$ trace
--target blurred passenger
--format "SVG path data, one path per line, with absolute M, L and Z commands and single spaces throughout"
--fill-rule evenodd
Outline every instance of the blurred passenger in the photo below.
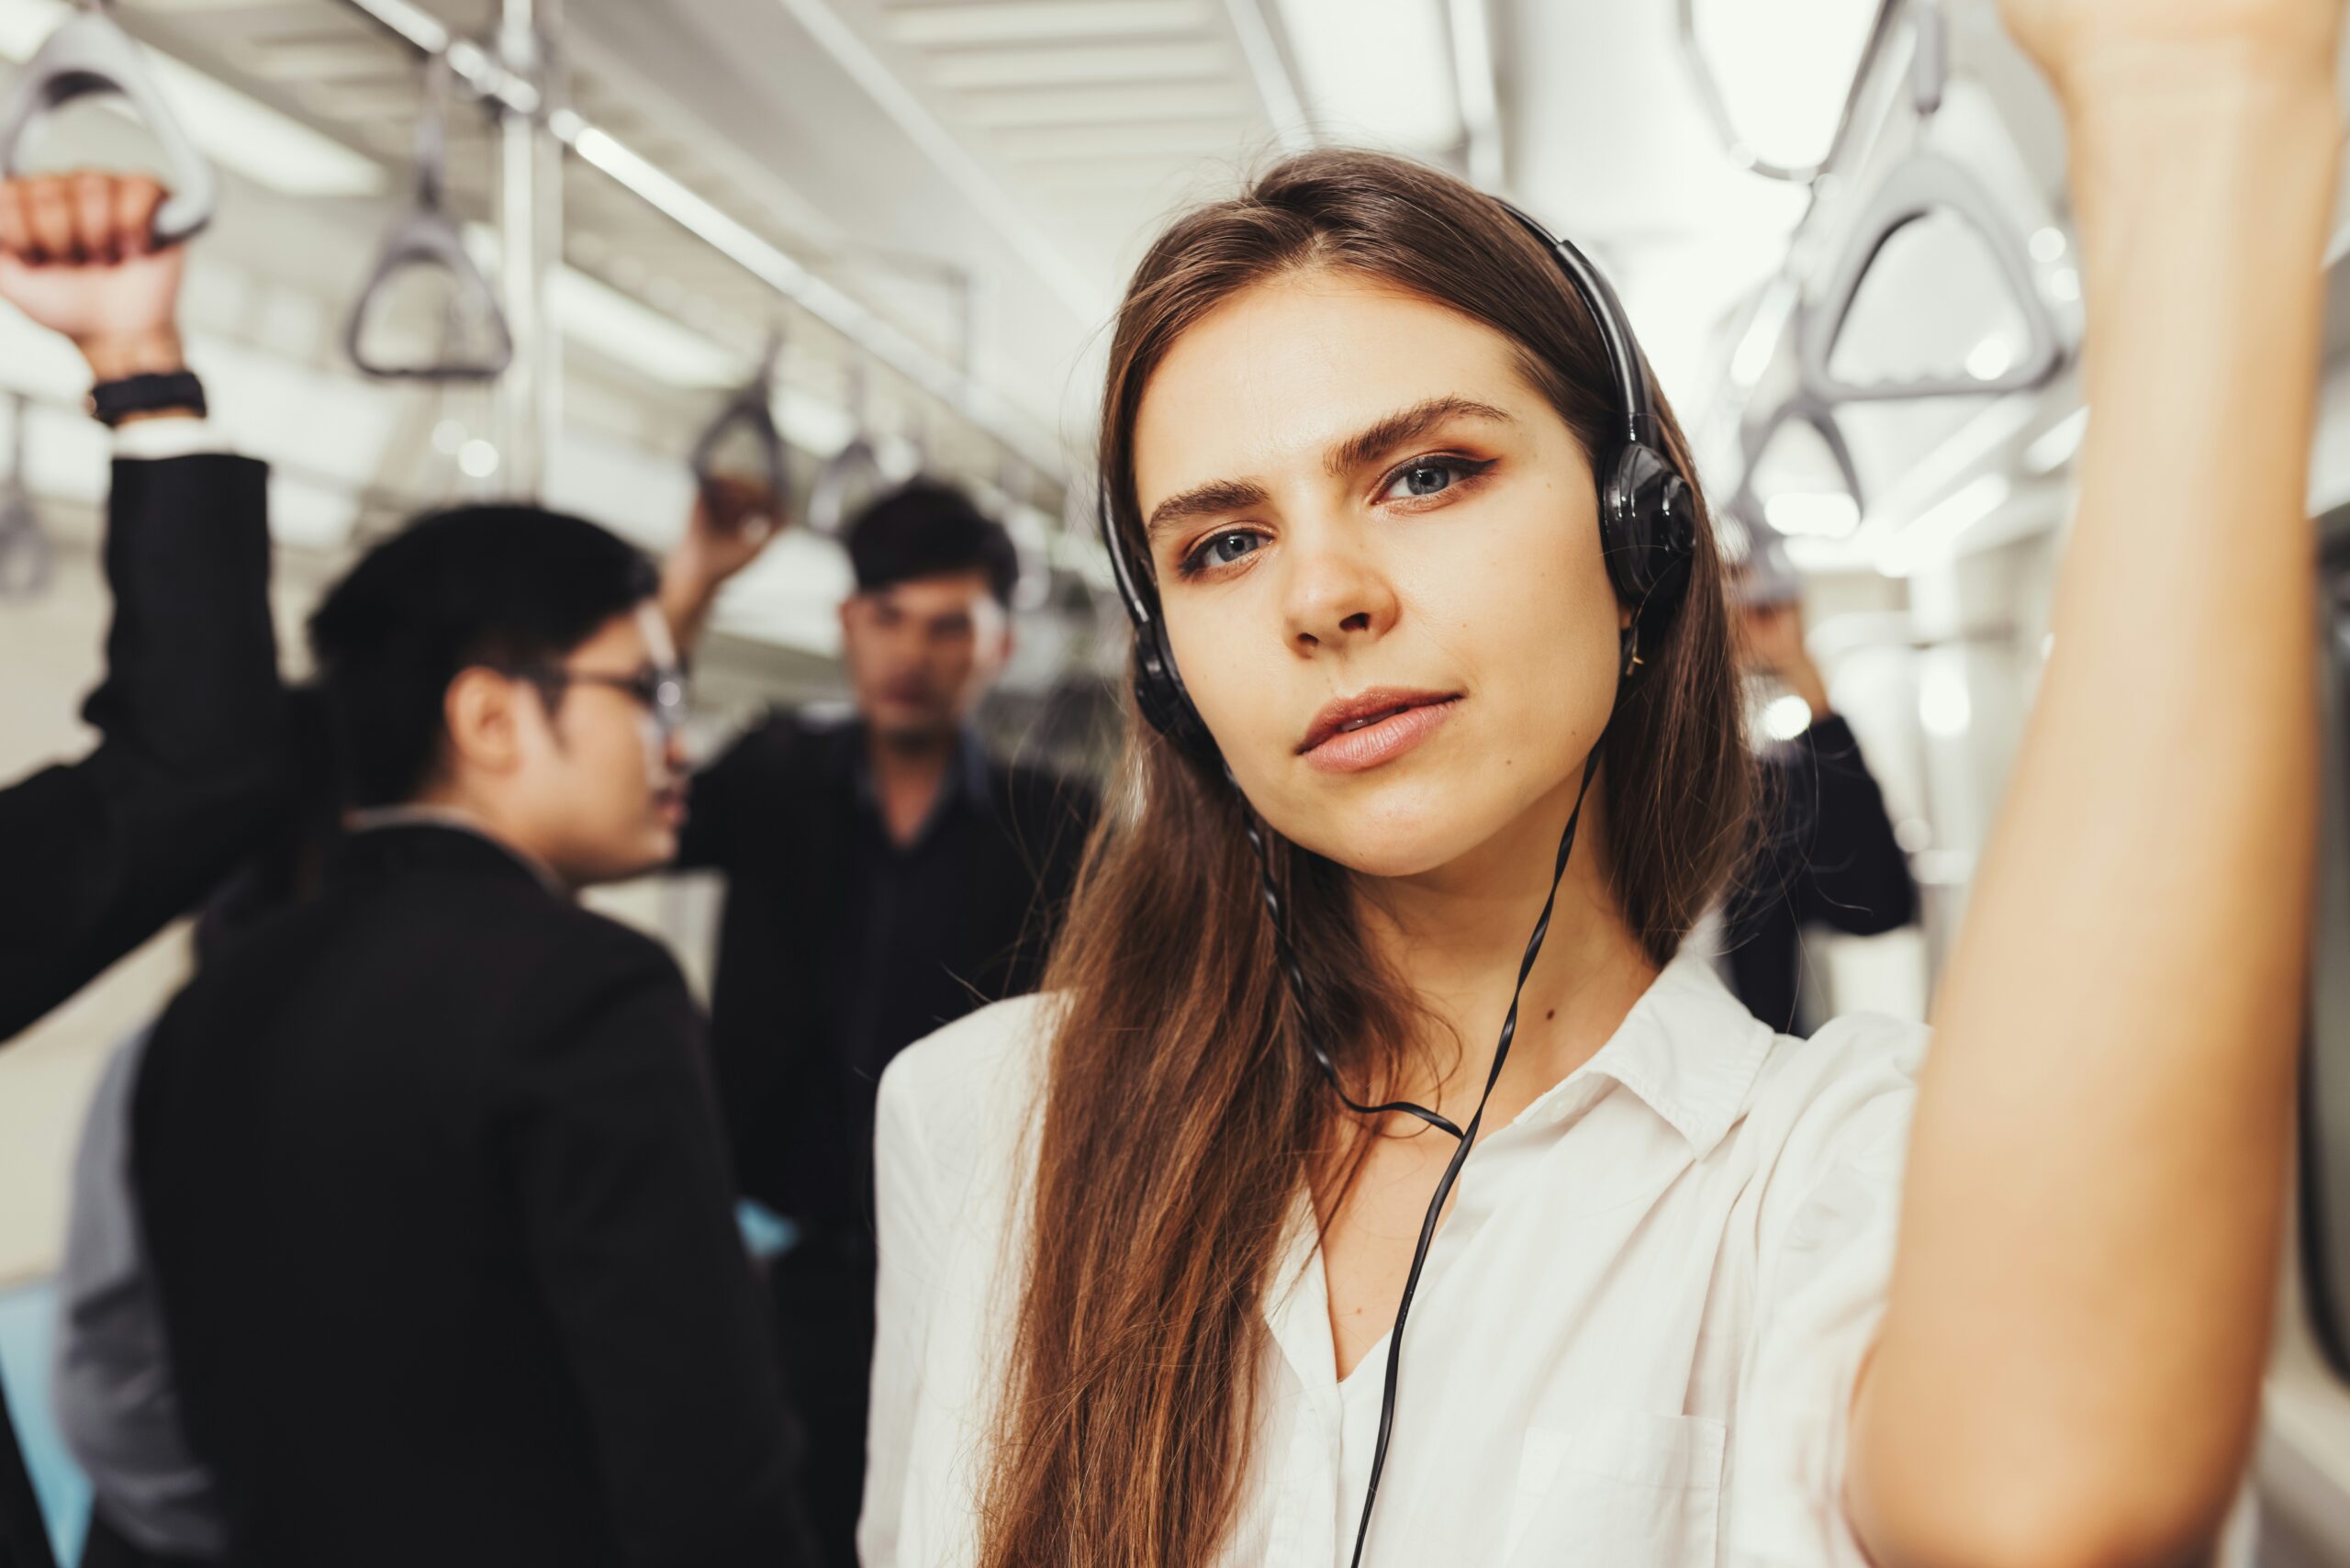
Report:
M 1733 991 L 1753 1014 L 1780 1032 L 1807 1033 L 1815 1016 L 1801 995 L 1803 928 L 1816 924 L 1852 935 L 1877 935 L 1908 924 L 1916 917 L 1917 895 L 1908 863 L 1852 729 L 1831 708 L 1823 679 L 1807 652 L 1798 584 L 1791 572 L 1774 571 L 1767 564 L 1743 572 L 1732 589 L 1740 606 L 1740 657 L 1749 672 L 1770 677 L 1807 705 L 1809 723 L 1799 735 L 1764 749 L 1758 804 L 1762 818 L 1759 849 L 1729 902 L 1724 916 L 1723 957 Z
M 846 722 L 822 723 L 786 711 L 768 716 L 697 778 L 678 864 L 722 869 L 729 879 L 711 1018 L 718 1078 L 743 1191 L 797 1225 L 798 1238 L 770 1273 L 789 1382 L 810 1436 L 807 1490 L 827 1563 L 851 1564 L 863 1467 L 876 1271 L 869 1193 L 876 1083 L 905 1046 L 984 1003 L 1033 990 L 1095 808 L 1087 790 L 1047 772 L 991 757 L 970 725 L 971 714 L 1012 651 L 1009 603 L 1018 567 L 1009 535 L 952 487 L 916 481 L 875 502 L 847 531 L 856 590 L 840 608 L 844 663 L 857 713 Z M 755 492 L 720 485 L 705 499 L 664 573 L 663 600 L 683 642 L 698 637 L 718 587 L 755 555 L 770 534 Z
M 104 566 L 117 606 L 106 643 L 107 676 L 83 710 L 101 741 L 82 761 L 47 768 L 0 792 L 0 843 L 9 868 L 0 905 L 0 1043 L 19 1033 L 194 903 L 237 862 L 268 817 L 282 722 L 274 642 L 267 599 L 269 554 L 263 465 L 218 452 L 199 383 L 186 369 L 175 318 L 185 251 L 151 243 L 152 219 L 167 193 L 146 176 L 86 173 L 0 181 L 0 298 L 76 344 L 93 375 L 93 412 L 116 430 Z M 51 1561 L 49 1542 L 0 1396 L 0 1568 L 41 1568 Z
M 673 855 L 685 797 L 674 725 L 683 701 L 649 562 L 594 525 L 528 508 L 472 508 L 428 518 L 373 553 L 329 596 L 310 625 L 351 830 L 317 899 L 266 922 L 203 969 L 158 1024 L 131 1092 L 130 1169 L 187 1439 L 214 1484 L 239 1568 L 324 1564 L 788 1564 L 800 1560 L 787 1461 L 786 1418 L 754 1279 L 732 1222 L 725 1157 L 702 1058 L 702 1026 L 675 965 L 658 944 L 576 906 L 576 889 L 655 867 Z
M 50 1406 L 61 1437 L 93 1489 L 93 1499 L 79 1568 L 167 1568 L 218 1562 L 228 1548 L 227 1523 L 217 1484 L 186 1439 L 132 1186 L 129 1105 L 152 1025 L 126 1039 L 109 1059 L 90 1099 L 73 1163 L 65 1239 L 56 1282 L 57 1327 L 50 1381 Z M 316 688 L 298 688 L 287 693 L 288 767 L 277 829 L 196 913 L 192 945 L 198 968 L 218 960 L 241 939 L 284 910 L 317 893 L 341 828 L 325 718 Z

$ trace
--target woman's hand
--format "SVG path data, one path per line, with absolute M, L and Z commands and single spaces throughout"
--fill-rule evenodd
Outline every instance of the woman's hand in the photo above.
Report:
M 1877 1347 L 1858 1394 L 1846 1495 L 1872 1559 L 1886 1563 L 2097 1564 L 2198 1561 L 2237 1492 L 2254 1440 L 2275 1299 L 2306 987 L 2317 813 L 2317 602 L 2307 488 L 2323 327 L 2323 265 L 2343 135 L 2333 84 L 2342 0 L 2003 0 L 2009 24 L 2065 98 L 2087 327 L 2082 384 L 2093 411 L 2052 621 L 2057 640 L 1945 969 L 1911 1137 L 1897 1263 Z
M 2342 7 L 2338 0 L 2000 0 L 2006 27 L 2076 111 L 2120 98 L 2169 95 L 2210 85 L 2233 70 L 2248 69 L 2258 74 L 2310 75 L 2330 83 L 2335 67 Z

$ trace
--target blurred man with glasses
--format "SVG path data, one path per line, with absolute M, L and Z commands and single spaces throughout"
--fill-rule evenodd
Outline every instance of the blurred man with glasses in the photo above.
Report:
M 207 1478 L 228 1558 L 241 1564 L 788 1564 L 804 1561 L 778 1377 L 755 1282 L 733 1221 L 728 1160 L 706 1069 L 703 1026 L 676 965 L 659 944 L 579 907 L 575 891 L 667 862 L 685 816 L 681 691 L 651 564 L 615 536 L 579 520 L 513 506 L 428 517 L 372 553 L 327 599 L 309 626 L 348 829 L 319 892 L 242 935 L 174 1000 L 125 1083 L 131 1185 L 188 1458 Z M 152 1453 L 93 1475 L 101 1497 L 131 1495 Z

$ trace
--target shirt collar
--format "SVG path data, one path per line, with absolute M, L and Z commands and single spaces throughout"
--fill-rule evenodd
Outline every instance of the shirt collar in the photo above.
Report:
M 575 896 L 548 865 L 500 838 L 469 812 L 455 807 L 420 804 L 364 809 L 347 813 L 343 821 L 346 831 L 354 835 L 401 828 L 437 827 L 465 834 L 497 849 L 527 872 L 551 895 L 567 902 Z
M 1608 1079 L 1634 1094 L 1682 1135 L 1695 1159 L 1707 1156 L 1742 1114 L 1774 1036 L 1725 987 L 1704 955 L 1685 949 L 1668 964 L 1597 1053 L 1529 1105 L 1514 1125 L 1527 1126 L 1559 1120 L 1590 1102 L 1593 1079 Z
M 975 728 L 967 722 L 958 729 L 955 754 L 943 778 L 941 790 L 913 840 L 918 843 L 927 835 L 958 796 L 983 811 L 992 804 L 986 749 Z M 878 817 L 881 806 L 872 772 L 868 737 L 861 722 L 848 726 L 845 733 L 852 743 L 848 753 L 853 784 L 858 802 Z

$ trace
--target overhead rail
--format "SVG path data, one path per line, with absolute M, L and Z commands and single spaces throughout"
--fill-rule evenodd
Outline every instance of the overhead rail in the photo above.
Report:
M 417 191 L 415 206 L 389 231 L 367 282 L 351 311 L 345 332 L 346 350 L 352 364 L 369 377 L 441 383 L 495 381 L 514 362 L 514 342 L 492 284 L 466 252 L 462 227 L 445 206 L 450 72 L 445 59 L 436 56 L 428 62 L 426 102 L 418 125 L 415 153 Z M 436 269 L 449 275 L 454 289 L 448 305 L 452 323 L 476 324 L 487 338 L 487 353 L 474 358 L 450 357 L 446 336 L 440 355 L 424 364 L 400 364 L 372 358 L 364 343 L 366 323 L 395 278 L 420 268 Z
M 210 220 L 218 205 L 218 174 L 186 135 L 143 62 L 137 45 L 112 18 L 108 0 L 84 0 L 80 8 L 53 32 L 28 62 L 0 116 L 0 177 L 17 177 L 34 129 L 53 111 L 85 96 L 106 95 L 125 99 L 162 147 L 172 192 L 153 218 L 152 236 L 159 246 L 179 243 L 197 234 Z
M 869 355 L 1045 474 L 1061 476 L 1066 467 L 1058 445 L 1025 426 L 1025 420 L 975 381 L 613 136 L 569 107 L 551 107 L 536 85 L 500 64 L 488 51 L 410 0 L 342 0 L 425 55 L 444 57 L 471 90 L 511 112 L 543 125 L 558 143 Z
M 720 458 L 731 433 L 739 429 L 747 433 L 757 447 L 765 488 L 777 506 L 789 508 L 791 493 L 788 447 L 772 413 L 778 394 L 784 339 L 780 328 L 772 330 L 754 377 L 736 391 L 698 440 L 690 460 L 699 487 L 710 494 L 721 477 Z
M 48 587 L 53 569 L 53 548 L 40 524 L 26 475 L 29 400 L 20 392 L 10 396 L 10 439 L 11 459 L 6 482 L 0 482 L 0 599 L 23 600 L 38 597 Z

